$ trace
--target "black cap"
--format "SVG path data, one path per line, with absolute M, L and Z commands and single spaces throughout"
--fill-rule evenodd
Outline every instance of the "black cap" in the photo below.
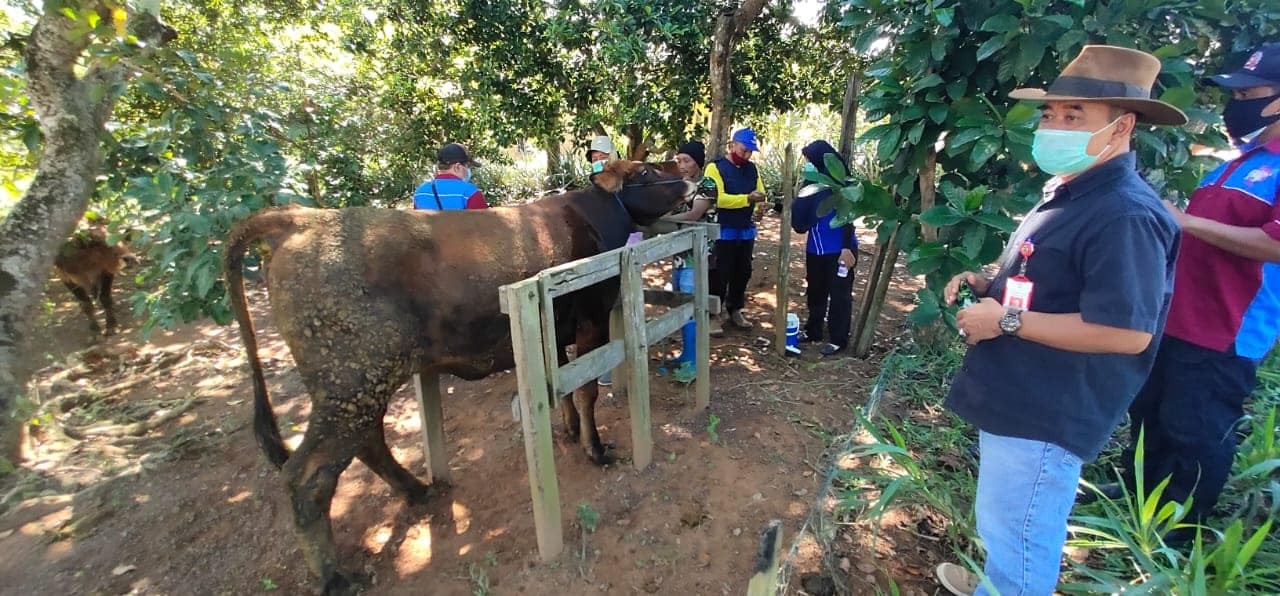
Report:
M 705 163 L 705 146 L 702 142 L 694 140 L 681 145 L 677 150 L 677 154 L 686 154 L 696 162 L 699 167 L 704 167 Z
M 1238 89 L 1262 86 L 1280 86 L 1280 43 L 1269 43 L 1263 45 L 1250 55 L 1241 68 L 1234 72 L 1209 77 L 1206 82 L 1230 89 Z
M 437 164 L 443 166 L 449 166 L 455 164 L 462 164 L 472 167 L 481 167 L 479 162 L 471 158 L 465 146 L 457 143 L 450 143 L 443 146 L 440 150 L 437 157 Z

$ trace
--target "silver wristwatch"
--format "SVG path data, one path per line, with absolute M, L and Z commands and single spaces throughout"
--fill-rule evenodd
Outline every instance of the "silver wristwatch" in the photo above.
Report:
M 999 321 L 999 327 L 1004 335 L 1016 335 L 1022 325 L 1021 316 L 1022 311 L 1014 309 L 1006 309 L 1005 313 Z

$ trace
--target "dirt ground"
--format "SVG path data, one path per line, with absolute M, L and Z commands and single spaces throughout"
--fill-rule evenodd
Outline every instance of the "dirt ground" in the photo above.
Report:
M 603 436 L 619 444 L 619 464 L 601 469 L 588 462 L 577 447 L 556 446 L 566 548 L 561 558 L 547 565 L 538 560 L 520 424 L 510 414 L 516 375 L 508 372 L 475 383 L 443 378 L 445 424 L 454 485 L 429 504 L 414 508 L 391 496 L 388 487 L 357 461 L 344 473 L 332 506 L 336 541 L 346 565 L 374 576 L 367 594 L 586 594 L 590 593 L 741 594 L 749 578 L 760 531 L 771 519 L 781 519 L 792 593 L 832 593 L 821 564 L 823 553 L 812 538 L 794 541 L 818 503 L 832 438 L 850 430 L 853 406 L 864 402 L 878 372 L 879 355 L 890 347 L 915 288 L 894 287 L 871 359 L 821 358 L 812 347 L 800 358 L 784 359 L 758 347 L 757 337 L 771 337 L 778 221 L 762 224 L 749 311 L 756 328 L 712 341 L 712 400 L 708 412 L 692 412 L 692 391 L 662 374 L 651 383 L 656 461 L 643 472 L 630 467 L 626 400 L 605 398 L 597 408 Z M 32 357 L 46 367 L 35 378 L 44 400 L 58 400 L 33 436 L 35 459 L 0 483 L 0 592 L 7 594 L 308 594 L 312 586 L 291 529 L 290 512 L 278 474 L 259 452 L 250 428 L 252 396 L 237 330 L 204 321 L 142 340 L 132 329 L 88 350 L 88 327 L 65 289 L 51 283 L 48 299 L 57 306 L 45 315 Z M 829 564 L 853 593 L 871 593 L 890 576 L 909 594 L 936 594 L 930 575 L 936 543 L 864 537 L 845 531 Z M 265 292 L 251 292 L 272 400 L 289 444 L 299 441 L 310 406 L 286 348 L 270 323 Z M 397 458 L 418 475 L 424 472 L 417 407 L 407 386 L 397 396 L 386 419 L 387 437 Z M 803 314 L 803 240 L 793 240 L 791 307 Z M 865 247 L 858 271 L 858 295 L 873 254 Z M 661 350 L 653 351 L 652 372 L 657 376 Z

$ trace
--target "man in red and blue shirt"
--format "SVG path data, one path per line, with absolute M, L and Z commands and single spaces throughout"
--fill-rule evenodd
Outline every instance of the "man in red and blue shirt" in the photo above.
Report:
M 456 143 L 450 143 L 443 146 L 437 154 L 437 173 L 434 179 L 428 181 L 419 186 L 413 196 L 414 209 L 441 210 L 486 209 L 488 205 L 481 191 L 470 181 L 472 169 L 480 167 L 480 163 L 472 159 L 464 145 Z
M 1256 384 L 1256 367 L 1276 342 L 1280 327 L 1280 151 L 1280 43 L 1267 44 L 1251 55 L 1240 71 L 1213 77 L 1208 81 L 1232 93 L 1223 113 L 1227 130 L 1242 154 L 1211 172 L 1193 194 L 1185 213 L 1168 206 L 1183 231 L 1171 307 L 1153 371 L 1130 408 L 1132 442 L 1125 461 L 1131 462 L 1140 431 L 1145 428 L 1144 477 L 1149 489 L 1166 477 L 1172 478 L 1162 498 L 1180 502 L 1192 495 L 1191 520 L 1201 521 L 1212 511 L 1228 477 L 1236 449 L 1235 423 L 1243 417 L 1243 406 Z M 1129 472 L 1124 479 L 1132 485 L 1134 476 Z

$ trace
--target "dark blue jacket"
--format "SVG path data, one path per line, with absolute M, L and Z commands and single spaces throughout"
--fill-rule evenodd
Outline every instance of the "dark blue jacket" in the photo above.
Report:
M 856 253 L 858 244 L 854 226 L 850 224 L 838 227 L 831 226 L 836 214 L 836 209 L 819 216 L 820 205 L 828 197 L 832 196 L 831 189 L 824 189 L 808 196 L 796 198 L 792 206 L 792 228 L 798 233 L 808 233 L 806 250 L 809 254 L 822 255 L 837 253 L 846 248 Z M 828 153 L 834 154 L 839 160 L 839 155 L 831 145 L 824 141 L 815 141 L 802 149 L 802 153 L 819 172 L 828 174 L 824 156 Z

